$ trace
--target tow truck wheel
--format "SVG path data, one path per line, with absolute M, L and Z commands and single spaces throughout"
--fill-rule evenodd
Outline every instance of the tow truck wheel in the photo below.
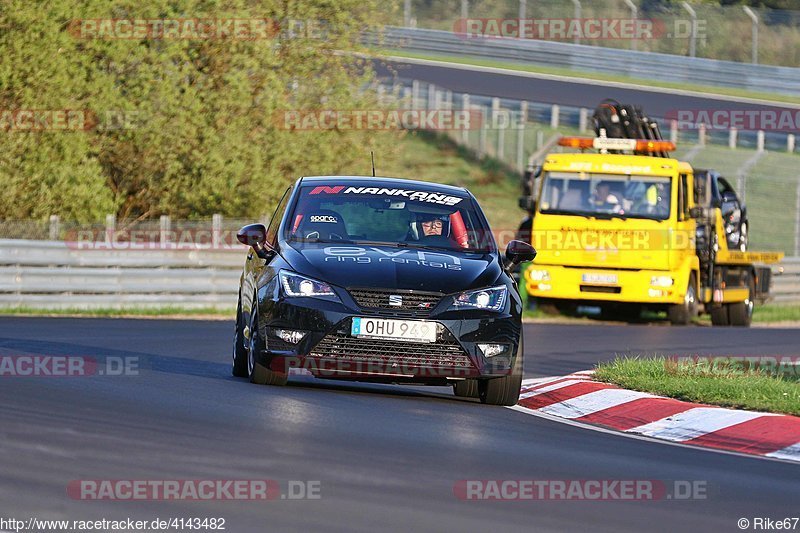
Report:
M 754 307 L 754 301 L 753 299 L 755 290 L 753 281 L 751 279 L 749 286 L 749 297 L 743 302 L 731 303 L 728 310 L 730 326 L 748 327 L 751 325 Z
M 691 275 L 685 295 L 683 304 L 671 305 L 668 309 L 668 314 L 671 324 L 676 325 L 686 325 L 690 323 L 693 318 L 697 316 L 698 307 L 697 300 L 696 284 L 694 275 Z
M 471 398 L 479 398 L 478 384 L 478 380 L 472 379 L 466 379 L 453 384 L 454 395 L 458 397 Z
M 729 309 L 727 304 L 723 304 L 718 307 L 712 307 L 710 313 L 711 317 L 712 325 L 717 326 L 730 326 L 729 313 Z
M 516 405 L 519 400 L 521 386 L 523 374 L 523 356 L 524 350 L 522 337 L 521 335 L 515 362 L 511 374 L 503 377 L 478 381 L 478 389 L 480 401 L 484 404 L 508 406 Z

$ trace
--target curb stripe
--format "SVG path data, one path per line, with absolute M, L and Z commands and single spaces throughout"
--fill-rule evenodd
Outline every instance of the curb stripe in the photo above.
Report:
M 789 417 L 770 417 L 764 416 L 723 429 L 691 440 L 686 443 L 752 453 L 769 455 L 770 453 L 780 451 L 795 444 L 800 442 L 800 419 Z
M 767 416 L 763 413 L 740 411 L 711 407 L 692 408 L 676 415 L 640 426 L 632 428 L 626 431 L 667 440 L 684 442 L 712 432 L 718 431 L 729 426 L 757 418 Z
M 768 457 L 793 461 L 800 461 L 800 443 L 798 443 L 778 451 L 766 454 L 767 458 Z
M 541 409 L 548 406 L 559 403 L 572 400 L 590 393 L 613 388 L 609 385 L 595 382 L 586 382 L 584 383 L 578 383 L 556 390 L 524 398 L 520 396 L 519 404 L 530 409 Z
M 622 431 L 641 426 L 653 421 L 672 416 L 696 407 L 701 407 L 701 405 L 688 403 L 668 398 L 654 397 L 635 400 L 628 403 L 616 406 L 584 416 L 579 421 L 607 426 Z
M 541 408 L 540 411 L 557 416 L 571 419 L 578 418 L 622 404 L 626 404 L 632 401 L 647 398 L 653 398 L 654 396 L 650 394 L 640 392 L 621 389 L 603 389 L 545 407 Z
M 541 394 L 571 386 L 576 384 L 589 382 L 586 380 L 579 380 L 569 379 L 553 384 L 545 385 L 537 388 L 531 389 L 520 395 L 520 400 Z

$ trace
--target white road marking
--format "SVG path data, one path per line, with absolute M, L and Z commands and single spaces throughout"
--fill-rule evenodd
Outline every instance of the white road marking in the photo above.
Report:
M 764 455 L 768 457 L 780 459 L 800 462 L 800 442 L 795 444 L 787 447 Z
M 585 383 L 585 380 L 567 380 L 562 382 L 544 386 L 540 388 L 528 391 L 520 394 L 520 399 L 523 399 L 559 389 L 576 384 L 581 383 Z

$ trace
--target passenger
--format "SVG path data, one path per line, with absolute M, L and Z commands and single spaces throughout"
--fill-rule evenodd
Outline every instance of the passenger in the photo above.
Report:
M 610 192 L 611 187 L 609 182 L 605 181 L 602 181 L 597 184 L 594 194 L 590 200 L 592 207 L 617 211 L 621 209 L 620 201 L 616 196 Z

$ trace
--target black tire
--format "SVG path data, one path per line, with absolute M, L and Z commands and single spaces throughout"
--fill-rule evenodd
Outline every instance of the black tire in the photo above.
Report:
M 466 379 L 461 381 L 456 382 L 453 386 L 454 395 L 458 397 L 469 398 L 479 398 L 478 380 L 474 379 Z
M 236 377 L 248 377 L 248 355 L 247 348 L 245 344 L 243 319 L 241 311 L 241 298 L 237 305 L 235 331 L 233 340 L 232 355 L 232 375 Z
M 523 339 L 521 334 L 517 354 L 511 374 L 503 377 L 484 380 L 479 380 L 478 384 L 479 396 L 481 403 L 491 405 L 512 406 L 518 404 L 523 375 L 524 352 Z
M 265 350 L 265 344 L 259 333 L 258 322 L 258 298 L 254 296 L 249 325 L 250 337 L 247 350 L 248 354 L 248 373 L 251 383 L 263 385 L 269 385 L 284 386 L 288 381 L 288 375 L 275 372 L 263 365 L 259 361 L 259 354 Z
M 551 315 L 555 316 L 561 314 L 561 311 L 555 301 L 550 299 L 542 298 L 535 298 L 535 307 L 542 312 L 547 315 Z
M 755 290 L 752 278 L 749 284 L 749 296 L 746 301 L 729 304 L 728 312 L 730 325 L 740 327 L 750 327 L 752 320 L 754 305 L 754 294 Z
M 691 274 L 685 297 L 683 303 L 679 304 L 670 305 L 668 309 L 668 316 L 672 325 L 688 325 L 698 315 L 697 292 L 697 286 L 694 274 Z
M 710 312 L 712 324 L 714 326 L 728 326 L 730 325 L 728 304 L 724 304 L 718 307 L 712 307 Z

